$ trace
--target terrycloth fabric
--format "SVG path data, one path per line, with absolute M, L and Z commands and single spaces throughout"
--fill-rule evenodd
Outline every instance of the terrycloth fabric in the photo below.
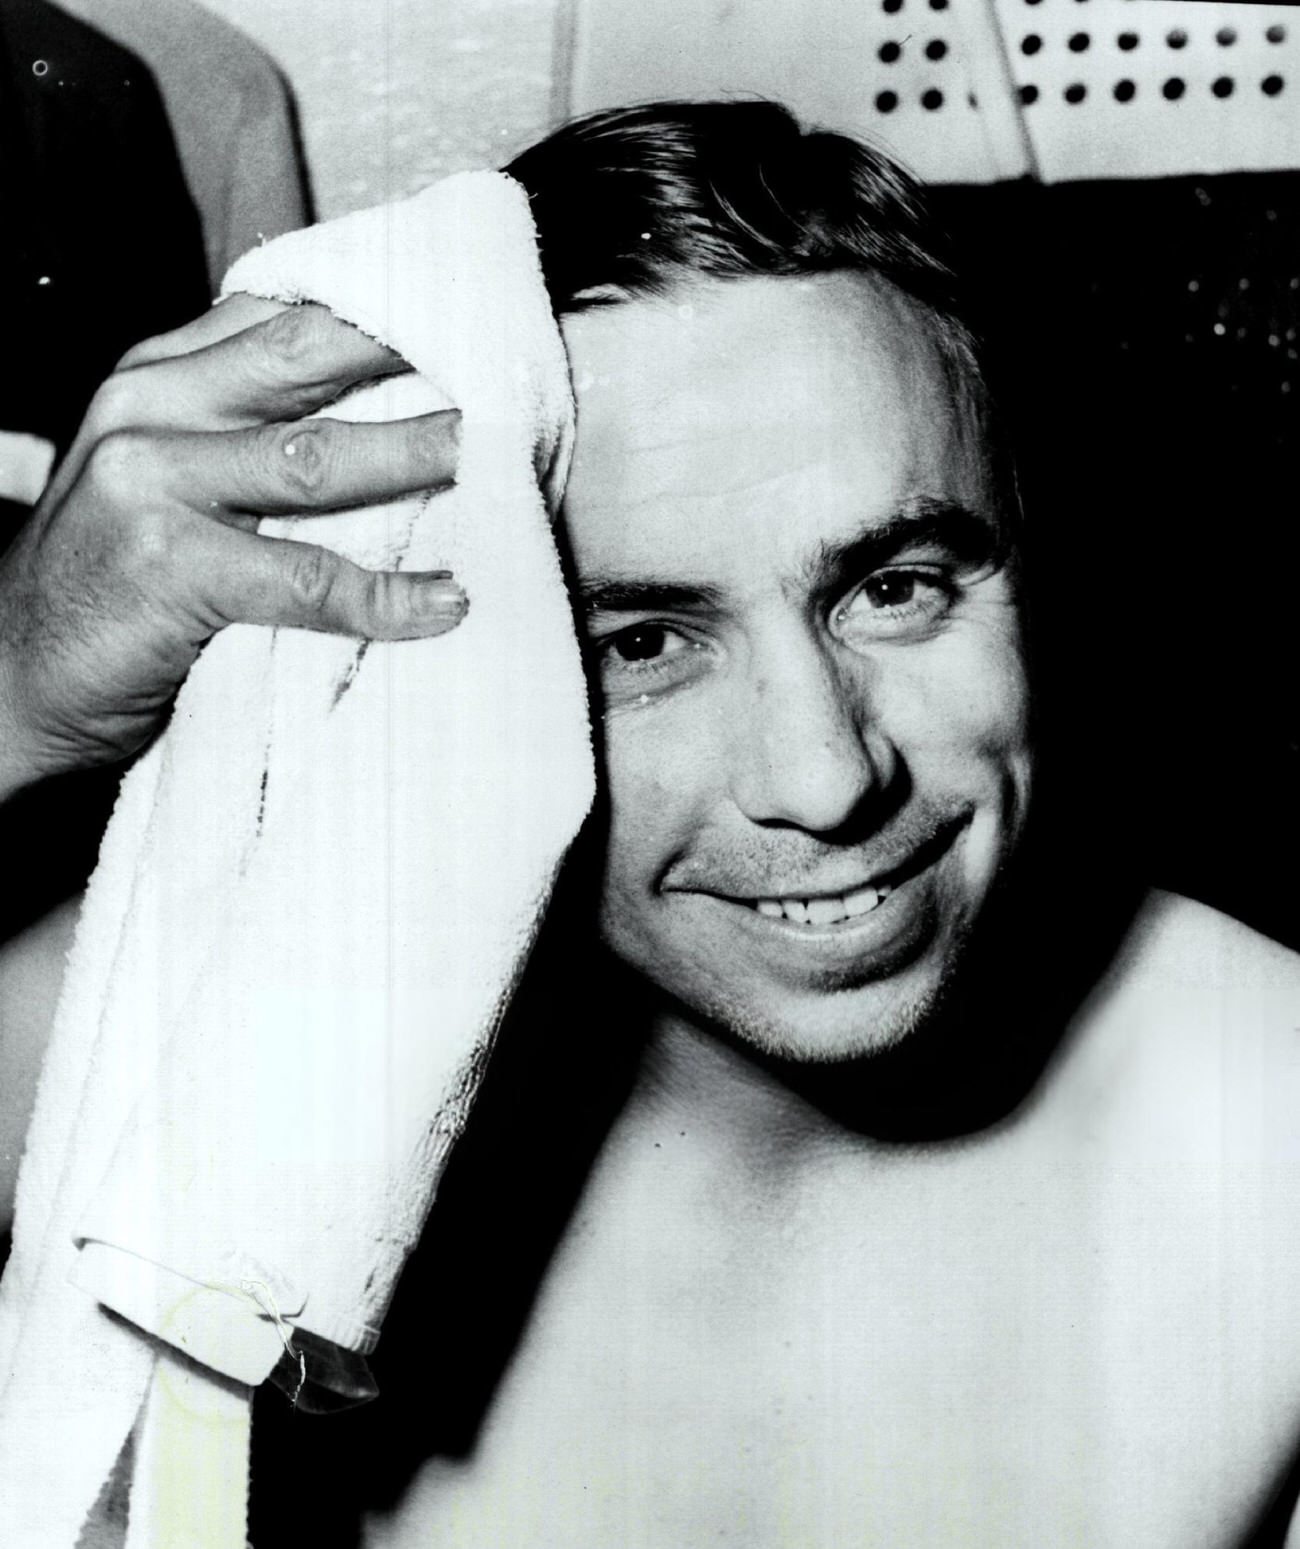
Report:
M 203 1465 L 225 1499 L 242 1488 L 249 1386 L 265 1378 L 296 1326 L 358 1352 L 373 1346 L 399 1270 L 421 1227 L 566 849 L 591 803 L 593 776 L 581 667 L 549 518 L 561 491 L 573 434 L 567 363 L 542 285 L 527 201 L 510 179 L 486 173 L 457 176 L 410 201 L 281 238 L 235 265 L 225 289 L 322 302 L 401 352 L 420 372 L 353 395 L 336 412 L 345 419 L 406 417 L 451 401 L 463 412 L 458 487 L 446 495 L 266 529 L 327 544 L 366 564 L 453 569 L 473 600 L 466 621 L 435 641 L 369 646 L 302 632 L 231 628 L 211 643 L 185 685 L 167 734 L 126 780 L 79 926 L 20 1181 L 13 1253 L 0 1302 L 0 1544 L 71 1549 L 152 1384 L 148 1418 L 136 1439 L 131 1544 L 227 1543 L 243 1526 L 243 1498 L 217 1537 L 174 1463 L 195 1453 L 178 1435 L 227 1434 Z M 206 1431 L 179 1389 L 194 1380 L 213 1409 Z M 162 1339 L 202 1366 L 157 1356 Z

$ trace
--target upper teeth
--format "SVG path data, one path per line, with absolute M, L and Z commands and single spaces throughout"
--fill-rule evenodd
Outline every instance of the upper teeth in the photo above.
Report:
M 763 915 L 774 918 L 783 917 L 797 923 L 815 925 L 834 924 L 844 919 L 860 916 L 876 908 L 888 893 L 888 888 L 865 887 L 846 895 L 806 899 L 758 899 L 754 907 Z

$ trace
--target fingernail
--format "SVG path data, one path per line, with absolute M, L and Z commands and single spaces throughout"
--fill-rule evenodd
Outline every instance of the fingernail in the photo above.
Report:
M 457 618 L 463 615 L 469 605 L 467 595 L 457 582 L 449 578 L 450 572 L 433 572 L 417 578 L 417 596 L 422 611 L 441 617 Z
M 460 410 L 437 411 L 422 422 L 416 438 L 421 460 L 435 475 L 437 487 L 454 485 L 456 481 L 456 464 L 459 451 L 460 429 Z

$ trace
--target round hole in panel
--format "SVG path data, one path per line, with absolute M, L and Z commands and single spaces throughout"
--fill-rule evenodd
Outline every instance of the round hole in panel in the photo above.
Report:
M 948 0 L 929 0 L 930 9 L 937 11 L 941 11 L 947 9 L 948 5 Z
M 1065 100 L 1072 105 L 1077 105 L 1085 100 L 1087 93 L 1086 85 L 1076 82 L 1071 84 L 1065 89 L 1064 96 Z
M 1166 80 L 1162 87 L 1162 94 L 1168 101 L 1176 101 L 1184 95 L 1186 89 L 1184 81 L 1178 77 L 1173 77 Z
M 1077 32 L 1068 39 L 1068 47 L 1071 52 L 1079 53 L 1084 52 L 1090 47 L 1090 35 L 1085 32 Z
M 887 90 L 879 93 L 875 99 L 875 106 L 878 111 L 886 114 L 891 112 L 898 106 L 898 98 L 895 92 Z
M 921 99 L 922 106 L 929 111 L 933 111 L 942 107 L 944 100 L 943 93 L 936 88 L 930 88 L 923 93 Z
M 1032 5 L 1036 5 L 1040 3 L 1040 0 L 1026 0 L 1026 4 Z
M 1268 42 L 1276 44 L 1285 41 L 1286 35 L 1286 30 L 1284 26 L 1280 24 L 1273 24 L 1268 27 L 1265 32 L 1265 37 Z
M 878 50 L 878 57 L 881 62 L 889 64 L 898 60 L 901 54 L 901 47 L 897 42 L 891 40 L 882 44 Z
M 947 43 L 941 39 L 934 39 L 926 44 L 924 52 L 927 59 L 934 61 L 942 60 L 948 52 Z
M 1137 48 L 1140 40 L 1138 34 L 1129 31 L 1119 34 L 1116 41 L 1119 48 L 1127 52 Z
M 1234 27 L 1222 27 L 1215 33 L 1215 39 L 1219 46 L 1226 47 L 1232 46 L 1237 40 L 1237 33 Z
M 1233 94 L 1234 82 L 1232 78 L 1227 76 L 1220 76 L 1213 81 L 1211 89 L 1216 98 L 1225 99 Z
M 1284 82 L 1282 77 L 1278 75 L 1270 75 L 1261 82 L 1261 89 L 1265 95 L 1272 97 L 1280 94 L 1284 88 Z
M 1188 34 L 1182 28 L 1175 28 L 1166 34 L 1166 44 L 1172 49 L 1181 49 L 1185 47 L 1188 41 Z
M 882 0 L 882 10 L 888 13 L 896 13 L 902 9 L 903 0 Z
M 1126 103 L 1132 100 L 1136 93 L 1135 83 L 1130 79 L 1121 79 L 1115 85 L 1113 91 L 1115 99 L 1121 103 Z
M 1039 96 L 1039 88 L 1032 83 L 1020 86 L 1018 92 L 1019 100 L 1022 105 L 1029 106 L 1036 102 Z
M 1021 40 L 1021 52 L 1027 56 L 1034 56 L 1042 48 L 1042 39 L 1039 35 L 1030 33 Z

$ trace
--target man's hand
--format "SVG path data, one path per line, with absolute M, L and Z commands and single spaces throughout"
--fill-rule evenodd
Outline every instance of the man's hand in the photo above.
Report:
M 454 411 L 386 424 L 296 423 L 357 383 L 406 369 L 399 358 L 316 306 L 285 308 L 237 296 L 185 328 L 136 347 L 100 390 L 64 463 L 27 524 L 0 561 L 0 799 L 50 774 L 123 759 L 148 741 L 202 645 L 232 621 L 302 627 L 382 640 L 426 636 L 453 628 L 465 612 L 465 597 L 449 575 L 368 572 L 317 546 L 260 537 L 253 530 L 260 515 L 310 515 L 447 485 L 453 478 L 459 421 Z

